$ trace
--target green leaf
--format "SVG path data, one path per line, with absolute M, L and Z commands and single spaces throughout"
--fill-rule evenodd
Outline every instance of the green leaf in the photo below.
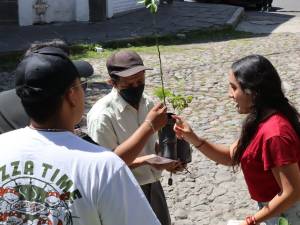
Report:
M 153 4 L 157 6 L 158 4 L 158 0 L 150 0 L 152 3 Z
M 152 4 L 152 1 L 150 0 L 144 0 L 145 2 L 145 6 L 148 7 L 150 7 L 148 6 Z
M 139 0 L 138 3 L 139 4 L 144 4 L 146 8 L 148 8 L 152 14 L 155 14 L 157 12 L 158 8 L 159 0 Z
M 158 97 L 162 102 L 163 100 L 163 96 L 164 98 L 163 91 L 163 90 L 160 86 L 158 89 L 157 87 L 154 91 L 154 95 Z M 165 97 L 169 97 L 172 96 L 171 90 L 170 92 L 168 89 L 164 89 L 164 91 Z
M 193 99 L 193 96 L 187 96 L 186 99 L 187 99 L 187 103 L 191 103 Z
M 157 5 L 152 3 L 150 6 L 150 11 L 153 15 L 154 14 L 156 13 L 158 8 Z
M 290 225 L 287 219 L 283 217 L 280 217 L 279 220 L 279 225 Z

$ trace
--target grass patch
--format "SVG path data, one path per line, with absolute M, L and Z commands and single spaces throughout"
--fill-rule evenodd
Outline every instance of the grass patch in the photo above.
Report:
M 4 55 L 0 55 L 0 72 L 3 71 L 12 71 L 16 67 L 19 62 L 21 57 L 22 57 L 23 53 L 19 52 L 15 52 L 13 53 L 12 53 Z
M 196 43 L 200 43 L 221 41 L 233 39 L 238 39 L 242 38 L 253 37 L 253 34 L 251 33 L 236 31 L 231 28 L 227 28 L 219 30 L 212 29 L 195 31 L 185 32 L 180 32 L 177 34 L 160 36 L 158 37 L 158 41 L 160 46 L 171 46 L 187 44 Z M 141 48 L 150 47 L 155 45 L 155 36 L 147 36 L 149 37 L 144 37 L 131 39 L 127 39 L 118 41 L 113 41 L 102 44 L 104 48 L 115 49 L 133 47 L 140 49 Z M 183 34 L 185 38 L 178 36 L 178 34 Z
M 111 45 L 104 44 L 103 48 L 104 48 L 103 52 L 98 52 L 94 49 L 97 47 L 101 47 L 101 45 L 97 44 L 80 44 L 72 45 L 71 48 L 71 58 L 74 60 L 84 59 L 101 58 L 105 58 L 109 57 L 112 53 L 121 49 L 130 49 L 137 52 L 141 53 L 156 54 L 157 52 L 155 45 L 155 43 L 151 45 L 147 43 L 143 42 L 140 42 L 139 45 L 134 43 L 131 43 L 127 41 L 120 41 L 123 43 L 119 44 L 116 44 L 119 42 L 115 42 Z M 171 45 L 167 46 L 161 46 L 161 50 L 166 52 L 167 51 L 177 52 L 181 50 L 174 45 Z
M 75 60 L 84 59 L 98 58 L 104 54 L 108 54 L 110 53 L 106 51 L 102 52 L 98 52 L 96 51 L 96 47 L 101 47 L 100 45 L 96 44 L 75 44 L 70 47 L 71 53 L 71 59 Z

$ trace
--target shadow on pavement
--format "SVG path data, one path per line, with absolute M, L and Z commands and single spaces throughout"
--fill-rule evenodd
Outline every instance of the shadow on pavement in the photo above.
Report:
M 274 32 L 288 32 L 292 30 L 295 25 L 295 23 L 298 24 L 298 30 L 300 25 L 299 21 L 295 21 L 296 14 L 300 12 L 299 10 L 285 10 L 280 7 L 274 6 L 274 3 L 279 4 L 273 0 L 273 6 L 266 11 L 266 7 L 262 12 L 261 0 L 197 0 L 197 2 L 213 2 L 238 6 L 244 7 L 245 11 L 245 15 L 243 20 L 238 26 L 237 30 L 242 31 L 262 34 L 263 35 L 267 35 Z
M 269 12 L 267 12 L 248 11 L 245 16 L 243 20 L 244 21 L 241 21 L 237 27 L 237 30 L 242 31 L 262 34 L 267 35 L 278 32 L 290 32 L 294 29 L 292 27 L 298 22 L 293 20 L 296 19 L 296 15 L 286 14 L 281 11 L 280 13 L 276 13 L 276 9 L 273 10 Z

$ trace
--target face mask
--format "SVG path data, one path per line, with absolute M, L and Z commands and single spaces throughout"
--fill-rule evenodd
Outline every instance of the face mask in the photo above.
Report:
M 134 106 L 138 105 L 138 103 L 139 103 L 143 93 L 145 84 L 143 84 L 136 87 L 132 87 L 125 89 L 119 90 L 120 95 L 124 98 L 123 99 L 131 105 Z

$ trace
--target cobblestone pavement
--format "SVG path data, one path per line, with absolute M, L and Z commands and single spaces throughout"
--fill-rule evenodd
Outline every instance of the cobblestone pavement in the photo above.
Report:
M 237 138 L 243 116 L 237 114 L 234 103 L 227 96 L 228 87 L 227 80 L 227 73 L 233 61 L 249 54 L 261 54 L 267 56 L 278 70 L 282 78 L 287 95 L 290 99 L 300 110 L 300 94 L 299 90 L 300 84 L 300 34 L 273 34 L 269 36 L 248 38 L 224 41 L 176 46 L 170 51 L 166 50 L 162 52 L 162 57 L 165 74 L 165 82 L 167 87 L 173 90 L 194 96 L 193 102 L 183 113 L 191 123 L 196 131 L 204 137 L 209 140 L 224 144 L 230 144 Z M 224 225 L 228 219 L 235 218 L 241 219 L 256 211 L 255 201 L 250 200 L 241 172 L 233 173 L 232 168 L 217 165 L 204 157 L 198 151 L 194 150 L 193 155 L 193 160 L 188 167 L 191 174 L 183 172 L 173 176 L 173 186 L 167 186 L 169 174 L 165 172 L 162 181 L 174 225 Z M 95 67 L 98 77 L 88 91 L 87 111 L 98 98 L 109 91 L 102 81 L 106 79 L 105 63 L 104 59 L 90 61 Z M 147 73 L 147 84 L 146 93 L 152 95 L 154 87 L 159 86 L 158 61 L 156 54 L 144 53 L 142 56 L 146 65 L 156 69 Z M 6 74 L 2 74 L 4 79 L 1 83 L 0 89 L 7 89 L 11 84 L 11 78 Z

